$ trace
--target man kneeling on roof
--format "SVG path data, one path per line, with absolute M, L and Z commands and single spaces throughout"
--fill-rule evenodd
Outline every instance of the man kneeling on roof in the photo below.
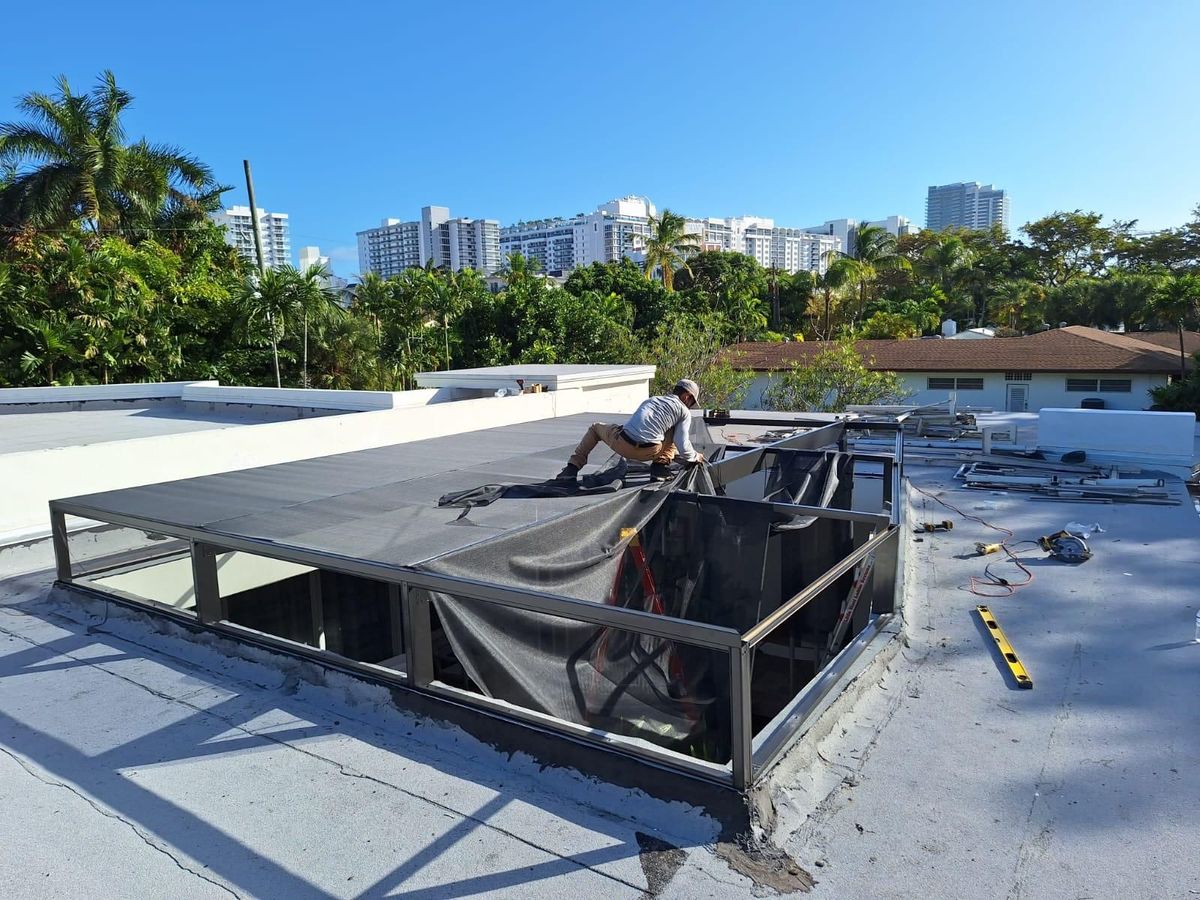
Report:
M 643 462 L 651 461 L 651 479 L 668 481 L 672 476 L 668 466 L 678 453 L 689 463 L 704 462 L 704 456 L 693 448 L 689 438 L 690 410 L 696 407 L 700 389 L 694 381 L 682 379 L 675 386 L 671 394 L 651 397 L 642 403 L 624 425 L 596 423 L 589 428 L 558 477 L 561 481 L 574 481 L 592 451 L 601 441 L 625 459 Z

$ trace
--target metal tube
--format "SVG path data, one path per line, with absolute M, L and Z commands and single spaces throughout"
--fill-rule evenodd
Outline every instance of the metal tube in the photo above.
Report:
M 745 791 L 753 783 L 753 764 L 751 712 L 751 699 L 750 648 L 744 645 L 729 652 L 730 672 L 731 771 L 734 788 Z
M 226 618 L 219 589 L 216 561 L 216 549 L 210 545 L 193 540 L 191 553 L 194 591 L 196 602 L 196 612 L 200 621 L 210 624 L 218 622 Z
M 832 584 L 843 574 L 853 568 L 856 564 L 891 538 L 898 529 L 894 526 L 889 526 L 887 530 L 874 536 L 849 554 L 760 622 L 742 635 L 743 645 L 753 647 L 762 641 L 775 629 Z
M 791 515 L 806 515 L 815 517 L 886 526 L 891 524 L 889 515 L 885 513 L 871 513 L 861 511 L 809 506 L 779 502 L 769 503 L 776 511 Z M 762 501 L 738 501 L 742 503 L 753 503 Z
M 407 583 L 411 586 L 487 602 L 556 615 L 570 619 L 634 631 L 705 647 L 722 649 L 739 645 L 740 636 L 736 630 L 622 607 L 611 606 L 558 595 L 500 586 L 475 580 L 420 571 L 400 566 L 391 566 L 355 558 L 288 547 L 268 540 L 225 534 L 216 535 L 199 528 L 161 523 L 139 517 L 92 508 L 83 504 L 55 502 L 63 512 L 88 518 L 199 541 L 219 541 L 222 550 L 240 551 L 390 583 Z
M 323 597 L 320 571 L 311 571 L 308 577 L 308 583 L 313 641 L 313 646 L 322 649 L 326 649 L 325 621 L 323 603 Z
M 404 654 L 406 645 L 405 628 L 405 613 L 402 598 L 402 586 L 395 584 L 388 584 L 389 623 L 391 638 L 391 653 L 393 657 Z
M 410 683 L 418 687 L 427 687 L 435 678 L 432 648 L 431 610 L 428 598 L 413 591 L 407 583 L 400 583 L 401 601 L 404 612 L 407 670 L 407 675 Z
M 65 521 L 65 514 L 52 507 L 50 513 L 52 544 L 55 557 L 56 577 L 57 581 L 64 583 L 70 583 L 72 579 L 69 545 Z
M 893 538 L 882 542 L 876 552 L 874 571 L 872 575 L 871 598 L 871 611 L 875 613 L 891 613 L 895 611 L 896 602 L 895 593 L 896 586 L 900 529 L 897 527 L 888 532 Z

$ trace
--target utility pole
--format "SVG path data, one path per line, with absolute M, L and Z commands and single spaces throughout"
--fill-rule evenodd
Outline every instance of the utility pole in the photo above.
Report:
M 266 267 L 258 217 L 250 164 L 248 159 L 243 161 L 245 174 L 253 233 L 260 278 L 266 274 Z M 277 337 L 275 332 L 274 317 L 272 311 L 268 305 L 267 315 L 271 336 L 276 387 L 280 389 L 281 383 Z

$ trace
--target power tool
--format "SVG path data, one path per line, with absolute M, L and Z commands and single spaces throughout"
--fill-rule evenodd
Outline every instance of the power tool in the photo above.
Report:
M 1086 561 L 1092 557 L 1092 552 L 1086 541 L 1081 537 L 1064 530 L 1038 539 L 1039 546 L 1054 558 L 1067 563 L 1078 564 Z

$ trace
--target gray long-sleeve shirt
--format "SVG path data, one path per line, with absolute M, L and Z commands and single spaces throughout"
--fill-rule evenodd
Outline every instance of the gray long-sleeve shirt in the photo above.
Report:
M 664 441 L 667 433 L 673 430 L 673 442 L 680 456 L 688 462 L 696 461 L 697 453 L 691 443 L 689 434 L 691 414 L 688 408 L 679 397 L 672 394 L 651 397 L 642 402 L 622 428 L 629 437 L 639 443 L 656 443 Z

